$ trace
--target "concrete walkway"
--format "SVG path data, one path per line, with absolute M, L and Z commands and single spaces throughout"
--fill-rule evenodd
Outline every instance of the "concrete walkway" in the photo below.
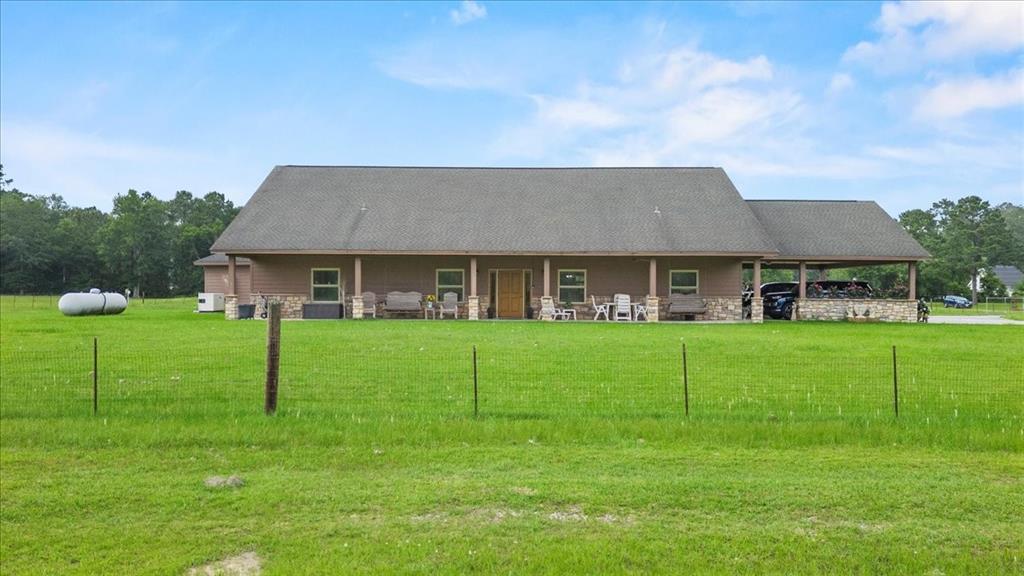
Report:
M 955 316 L 931 315 L 929 319 L 929 323 L 936 324 L 961 324 L 984 325 L 1020 325 L 1024 326 L 1024 321 L 1018 321 L 1003 318 L 997 315 L 957 315 Z

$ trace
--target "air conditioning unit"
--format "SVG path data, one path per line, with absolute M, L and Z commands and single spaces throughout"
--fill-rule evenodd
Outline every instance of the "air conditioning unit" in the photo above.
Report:
M 221 312 L 225 309 L 223 293 L 199 293 L 198 296 L 197 308 L 198 312 Z

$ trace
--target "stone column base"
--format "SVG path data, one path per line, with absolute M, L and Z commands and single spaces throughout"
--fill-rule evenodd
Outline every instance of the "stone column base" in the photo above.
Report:
M 364 319 L 364 305 L 362 296 L 353 295 L 351 299 L 352 315 L 352 319 Z
M 467 316 L 469 320 L 479 320 L 480 304 L 480 300 L 479 296 L 469 296 L 467 303 Z
M 646 300 L 647 318 L 647 322 L 659 322 L 659 314 L 660 298 L 655 296 L 647 296 Z
M 763 305 L 763 301 L 759 298 L 753 298 L 751 302 L 751 323 L 764 323 Z
M 541 299 L 541 305 L 540 320 L 553 321 L 554 319 L 551 311 L 554 307 L 554 302 L 553 297 L 549 296 L 543 296 Z
M 238 299 L 237 295 L 225 295 L 224 304 L 225 302 L 225 312 L 224 310 L 225 319 L 230 320 L 238 320 L 239 316 L 238 309 Z

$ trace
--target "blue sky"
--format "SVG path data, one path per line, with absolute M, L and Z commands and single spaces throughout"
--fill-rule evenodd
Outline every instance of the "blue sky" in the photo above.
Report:
M 259 3 L 0 3 L 0 161 L 19 189 L 38 194 L 60 193 L 73 204 L 109 208 L 114 194 L 134 188 L 170 198 L 176 190 L 220 191 L 242 204 L 276 164 L 531 166 L 685 165 L 724 167 L 746 198 L 874 199 L 893 214 L 943 198 L 977 194 L 993 202 L 1024 202 L 1024 4 L 1016 3 L 755 3 L 504 3 L 480 1 L 399 4 Z

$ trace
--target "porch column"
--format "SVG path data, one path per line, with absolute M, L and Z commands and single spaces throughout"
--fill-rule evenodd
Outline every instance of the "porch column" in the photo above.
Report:
M 550 297 L 550 258 L 544 258 L 543 265 L 543 297 Z
M 470 257 L 470 294 L 467 300 L 467 316 L 469 320 L 479 320 L 479 312 L 480 308 L 479 301 L 479 297 L 477 293 L 477 257 Z
M 761 268 L 762 264 L 760 259 L 755 259 L 753 263 L 753 293 L 751 301 L 751 321 L 754 323 L 763 323 L 763 303 L 761 289 Z
M 917 300 L 916 284 L 917 278 L 917 262 L 908 262 L 908 300 Z
M 554 308 L 554 301 L 550 294 L 550 259 L 546 257 L 543 263 L 543 295 L 541 299 L 541 303 L 540 320 L 553 321 L 552 312 Z
M 361 261 L 361 257 L 356 257 L 354 260 L 354 294 L 361 296 L 363 291 L 362 288 L 362 278 Z
M 236 258 L 233 254 L 228 256 L 227 293 L 225 296 L 225 318 L 229 320 L 237 320 L 239 316 L 238 311 L 238 299 L 236 293 Z
M 655 257 L 651 257 L 649 264 L 649 289 L 645 304 L 646 308 L 647 321 L 652 322 L 657 322 L 659 318 L 660 299 L 657 295 L 657 261 Z
M 755 259 L 753 263 L 753 298 L 759 299 L 762 297 L 761 292 L 761 259 Z
M 805 262 L 800 262 L 799 265 L 798 294 L 797 306 L 794 307 L 793 318 L 794 320 L 798 319 L 800 306 L 806 298 L 807 267 Z
M 230 295 L 236 295 L 236 256 L 232 255 L 228 255 L 228 276 L 227 293 Z
M 353 319 L 360 319 L 364 318 L 365 311 L 362 296 L 362 282 L 361 257 L 354 257 L 354 276 L 352 302 L 351 306 L 352 308 L 351 315 Z

